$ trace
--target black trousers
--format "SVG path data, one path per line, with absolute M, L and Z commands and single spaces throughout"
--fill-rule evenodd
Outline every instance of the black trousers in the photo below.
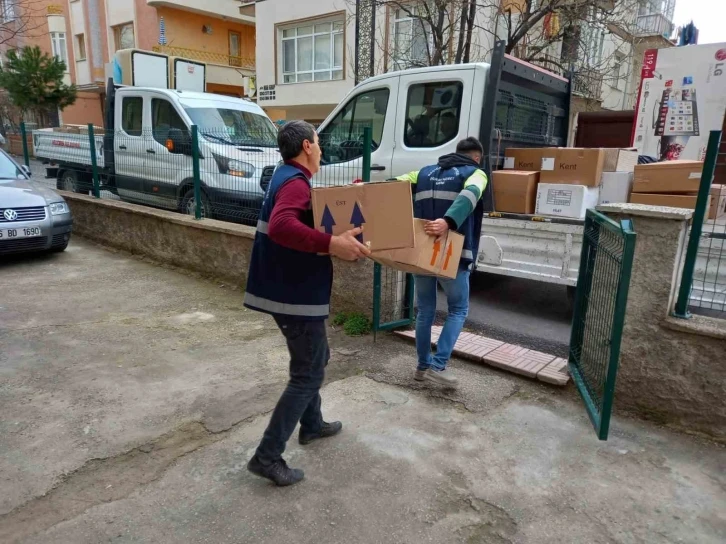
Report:
M 320 431 L 323 421 L 321 410 L 321 398 L 319 392 L 324 380 L 326 367 L 330 357 L 325 321 L 303 321 L 290 318 L 275 317 L 278 326 L 285 337 L 290 355 L 289 381 L 272 414 L 270 421 L 256 452 L 258 458 L 264 463 L 271 463 L 281 458 L 287 443 L 299 421 L 301 425 L 301 433 L 314 434 Z

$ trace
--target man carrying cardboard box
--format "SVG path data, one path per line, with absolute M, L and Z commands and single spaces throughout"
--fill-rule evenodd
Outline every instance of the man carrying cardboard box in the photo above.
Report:
M 342 259 L 352 261 L 369 255 L 369 250 L 355 238 L 362 229 L 354 229 L 337 236 L 319 232 L 314 227 L 311 205 L 311 177 L 319 170 L 321 155 L 318 137 L 312 125 L 302 121 L 292 121 L 281 128 L 278 134 L 278 144 L 284 163 L 274 173 L 263 202 L 252 252 L 244 304 L 248 308 L 272 315 L 286 340 L 290 356 L 290 379 L 272 414 L 269 424 L 255 454 L 248 464 L 248 470 L 281 486 L 291 485 L 303 479 L 302 470 L 289 468 L 282 457 L 286 443 L 300 421 L 299 443 L 305 445 L 314 440 L 335 435 L 343 428 L 340 422 L 327 423 L 322 418 L 320 390 L 329 356 L 329 351 L 325 324 L 329 311 L 333 271 L 330 254 Z
M 469 283 L 470 273 L 477 253 L 482 220 L 483 208 L 481 197 L 488 182 L 487 176 L 480 167 L 484 147 L 476 138 L 470 137 L 459 142 L 455 153 L 440 157 L 438 163 L 396 178 L 412 182 L 414 205 L 414 218 L 427 220 L 425 231 L 429 236 L 442 237 L 451 229 L 464 235 L 464 243 L 456 279 L 437 278 L 432 276 L 414 275 L 418 310 L 416 325 L 416 341 L 418 364 L 414 377 L 418 381 L 428 380 L 446 386 L 455 387 L 459 381 L 446 367 L 468 313 L 469 303 Z M 448 315 L 437 345 L 436 356 L 431 353 L 431 331 L 435 317 L 437 296 L 437 283 L 441 285 L 447 297 Z

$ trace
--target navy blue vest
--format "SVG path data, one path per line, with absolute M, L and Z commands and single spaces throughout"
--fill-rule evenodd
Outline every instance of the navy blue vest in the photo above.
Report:
M 302 177 L 307 179 L 300 169 L 286 164 L 279 167 L 274 173 L 263 201 L 251 257 L 244 304 L 247 308 L 277 316 L 290 317 L 302 320 L 323 320 L 328 317 L 333 275 L 332 261 L 330 257 L 289 249 L 273 242 L 267 234 L 268 226 L 278 191 L 291 179 Z M 312 211 L 309 211 L 303 220 L 310 228 L 314 227 Z
M 415 185 L 414 204 L 414 217 L 431 221 L 443 218 L 446 212 L 462 190 L 466 181 L 478 168 L 470 165 L 465 165 L 444 169 L 435 164 L 424 168 L 420 171 Z M 468 267 L 473 263 L 478 250 L 483 213 L 483 205 L 481 197 L 474 210 L 456 231 L 465 236 L 461 259 L 462 267 Z

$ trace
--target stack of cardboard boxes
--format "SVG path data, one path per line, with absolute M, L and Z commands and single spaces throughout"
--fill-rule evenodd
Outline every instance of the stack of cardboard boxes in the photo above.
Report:
M 637 166 L 635 170 L 635 177 L 630 202 L 635 203 L 652 205 L 695 209 L 701 178 L 703 163 L 699 161 L 678 160 Z M 717 219 L 726 214 L 726 185 L 712 185 L 708 206 L 709 212 L 708 219 Z
M 357 184 L 326 188 L 315 188 L 312 192 L 312 203 L 315 225 L 320 231 L 338 235 L 353 228 L 360 227 L 364 230 L 358 239 L 372 251 L 371 258 L 380 263 L 402 271 L 419 274 L 455 278 L 463 248 L 464 236 L 450 231 L 444 239 L 437 239 L 426 234 L 424 230 L 424 221 L 413 217 L 411 184 L 407 181 L 393 182 Z
M 502 212 L 543 215 L 579 219 L 584 218 L 587 209 L 603 203 L 626 202 L 630 193 L 633 177 L 633 171 L 637 163 L 637 152 L 623 149 L 539 148 L 510 148 L 505 151 L 504 169 L 493 173 L 494 202 L 496 210 Z

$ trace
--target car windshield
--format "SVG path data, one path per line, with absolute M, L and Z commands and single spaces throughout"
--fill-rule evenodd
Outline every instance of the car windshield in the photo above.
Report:
M 197 125 L 201 134 L 212 139 L 236 145 L 245 145 L 263 147 L 277 147 L 277 130 L 270 120 L 265 116 L 242 110 L 215 108 L 184 108 L 193 123 Z
M 15 163 L 7 157 L 7 156 L 0 152 L 0 180 L 9 180 L 24 179 L 25 176 Z

